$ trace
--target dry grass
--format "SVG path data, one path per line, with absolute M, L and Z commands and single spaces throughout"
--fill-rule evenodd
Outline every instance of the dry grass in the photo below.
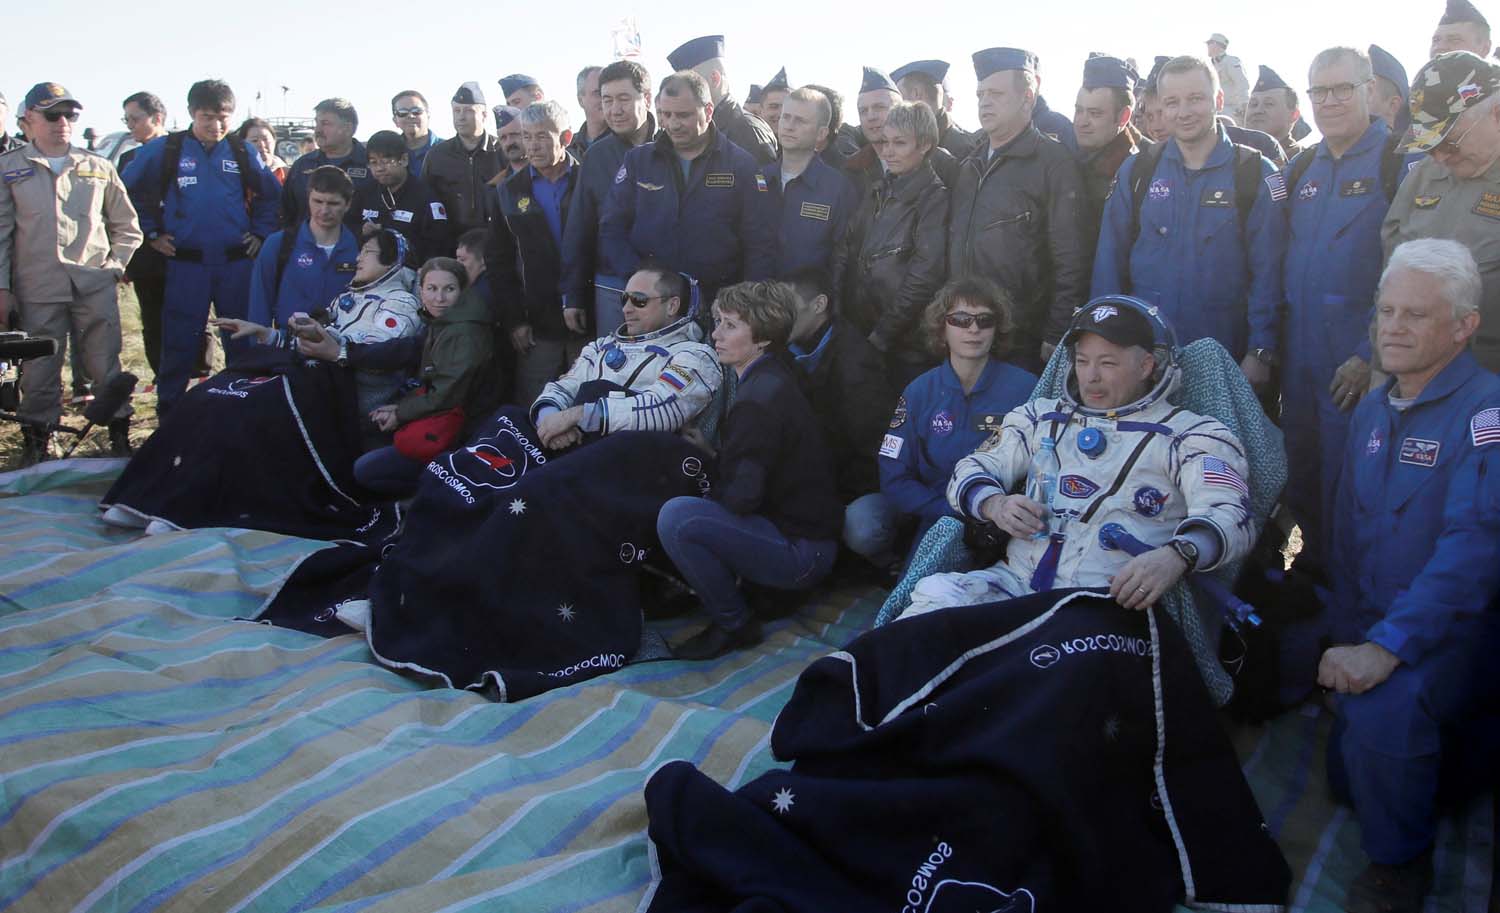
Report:
M 146 360 L 142 340 L 139 308 L 132 287 L 121 286 L 119 305 L 123 338 L 122 363 L 124 369 L 142 378 L 132 402 L 135 411 L 130 438 L 136 447 L 154 432 L 156 424 L 156 394 L 140 392 L 152 379 L 152 372 Z M 0 472 L 20 467 L 21 437 L 17 424 L 0 422 Z M 96 427 L 74 453 L 74 457 L 109 457 L 108 435 L 104 428 Z M 58 433 L 53 435 L 51 452 L 53 457 L 59 457 L 76 440 L 72 434 Z M 83 427 L 82 407 L 65 409 L 61 423 L 77 428 Z M 70 368 L 65 358 L 63 369 L 64 391 L 71 391 Z M 216 351 L 215 368 L 222 367 L 222 354 Z

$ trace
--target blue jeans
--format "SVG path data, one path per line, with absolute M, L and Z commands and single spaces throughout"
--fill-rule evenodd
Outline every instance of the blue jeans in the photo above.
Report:
M 843 542 L 852 552 L 878 566 L 889 565 L 897 559 L 894 549 L 901 530 L 903 518 L 892 502 L 882 493 L 874 492 L 858 497 L 846 506 L 844 519 Z
M 798 590 L 814 586 L 830 572 L 837 553 L 837 543 L 833 540 L 788 539 L 769 519 L 759 515 L 741 516 L 706 498 L 683 496 L 668 501 L 658 514 L 657 529 L 663 547 L 685 579 L 700 596 L 713 619 L 725 630 L 735 630 L 752 621 L 750 610 L 737 584 L 736 577 L 771 587 Z
M 353 468 L 355 478 L 365 488 L 374 492 L 402 497 L 414 495 L 426 463 L 419 463 L 404 456 L 393 446 L 384 446 L 361 455 L 356 461 Z

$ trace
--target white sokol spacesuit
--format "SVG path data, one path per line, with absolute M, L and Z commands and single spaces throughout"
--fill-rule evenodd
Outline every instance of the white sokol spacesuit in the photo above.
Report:
M 580 430 L 608 434 L 624 430 L 679 431 L 693 421 L 712 401 L 724 378 L 713 348 L 702 342 L 702 331 L 691 312 L 667 326 L 652 332 L 629 337 L 618 330 L 587 345 L 566 375 L 547 384 L 530 408 L 530 417 L 536 423 L 552 411 L 576 406 L 585 384 L 601 381 L 617 389 L 585 405 Z
M 1082 406 L 1071 366 L 1064 396 L 1028 402 L 1007 415 L 997 440 L 958 462 L 947 491 L 950 504 L 966 517 L 980 520 L 980 506 L 990 495 L 1024 492 L 1032 457 L 1046 436 L 1055 439 L 1060 468 L 1051 529 L 1062 536 L 1060 548 L 1050 539 L 1010 538 L 1003 561 L 989 568 L 966 573 L 940 573 L 923 578 L 914 588 L 907 616 L 950 606 L 997 601 L 1033 593 L 1033 578 L 1050 547 L 1056 547 L 1055 577 L 1050 588 L 1105 587 L 1132 557 L 1128 551 L 1105 548 L 1099 532 L 1108 524 L 1119 524 L 1133 538 L 1155 548 L 1178 536 L 1189 539 L 1199 550 L 1198 572 L 1242 558 L 1254 544 L 1247 461 L 1239 440 L 1220 422 L 1171 405 L 1167 398 L 1180 384 L 1180 372 L 1168 346 L 1157 346 L 1157 382 L 1145 397 L 1120 409 L 1098 410 Z M 1087 306 L 1074 321 L 1075 331 L 1084 319 Z

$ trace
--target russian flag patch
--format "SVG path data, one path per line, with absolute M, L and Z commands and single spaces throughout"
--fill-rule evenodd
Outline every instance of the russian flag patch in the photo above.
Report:
M 690 376 L 685 372 L 673 365 L 668 365 L 659 376 L 659 380 L 665 383 L 680 393 L 692 383 Z

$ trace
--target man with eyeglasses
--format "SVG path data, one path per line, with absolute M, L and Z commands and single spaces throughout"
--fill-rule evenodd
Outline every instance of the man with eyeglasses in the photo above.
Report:
M 1369 386 L 1371 377 L 1369 329 L 1382 262 L 1381 227 L 1401 162 L 1384 119 L 1370 117 L 1374 72 L 1369 55 L 1355 48 L 1333 47 L 1318 53 L 1310 67 L 1308 95 L 1322 142 L 1298 154 L 1288 169 L 1289 232 L 1283 274 L 1286 308 L 1279 351 L 1284 352 L 1282 414 L 1290 474 L 1283 498 L 1302 530 L 1303 546 L 1295 564 L 1299 571 L 1320 577 L 1330 545 L 1326 537 L 1352 410 Z
M 407 147 L 408 170 L 413 177 L 421 177 L 423 166 L 430 150 L 442 141 L 430 128 L 431 109 L 424 95 L 419 90 L 402 90 L 392 98 L 391 103 L 393 123 L 400 132 Z
M 455 136 L 439 143 L 428 152 L 421 176 L 444 205 L 456 235 L 488 225 L 490 212 L 488 183 L 504 166 L 496 137 L 485 129 L 490 117 L 484 94 L 477 82 L 470 81 L 462 84 L 452 97 L 451 104 Z
M 22 461 L 28 465 L 46 458 L 51 431 L 62 415 L 61 370 L 70 329 L 83 350 L 83 361 L 90 376 L 106 389 L 121 372 L 117 287 L 134 250 L 142 243 L 142 232 L 123 182 L 108 160 L 71 145 L 72 130 L 82 106 L 62 85 L 48 82 L 35 85 L 24 98 L 23 115 L 31 138 L 29 144 L 0 155 L 0 328 L 7 325 L 11 312 L 19 307 L 20 327 L 31 335 L 56 339 L 60 345 L 54 355 L 26 360 L 21 378 Z M 128 430 L 131 408 L 127 399 L 108 423 L 112 454 L 129 455 Z
M 366 144 L 373 183 L 355 190 L 353 201 L 345 217 L 346 224 L 362 241 L 384 228 L 400 232 L 409 242 L 407 265 L 416 269 L 432 257 L 453 255 L 454 236 L 445 206 L 419 177 L 412 176 L 409 167 L 410 150 L 399 133 L 386 130 L 373 133 Z
M 547 384 L 529 410 L 544 447 L 556 451 L 581 442 L 585 433 L 607 434 L 635 430 L 676 432 L 688 428 L 714 399 L 724 377 L 713 348 L 703 342 L 694 311 L 700 300 L 698 291 L 683 274 L 658 261 L 646 260 L 630 276 L 621 297 L 624 320 L 618 329 L 589 343 L 565 375 Z
M 1413 78 L 1410 108 L 1413 123 L 1406 137 L 1405 152 L 1426 152 L 1426 158 L 1405 178 L 1385 218 L 1382 234 L 1386 258 L 1400 243 L 1420 237 L 1456 240 L 1468 247 L 1479 266 L 1483 284 L 1480 326 L 1474 337 L 1473 351 L 1482 366 L 1500 372 L 1500 68 L 1466 50 L 1443 53 L 1422 67 Z

